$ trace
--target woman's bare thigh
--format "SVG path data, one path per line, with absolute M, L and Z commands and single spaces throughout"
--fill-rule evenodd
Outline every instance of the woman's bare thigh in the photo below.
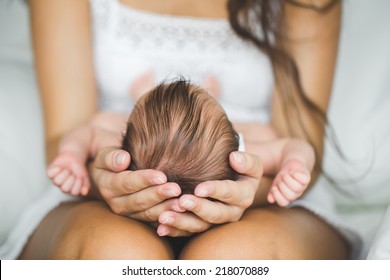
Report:
M 96 201 L 91 201 L 87 202 L 80 202 L 64 203 L 47 215 L 30 238 L 25 248 L 20 256 L 21 259 L 168 259 L 172 258 L 172 253 L 168 244 L 156 234 L 154 229 L 142 223 L 112 213 L 104 203 Z
M 192 240 L 182 252 L 181 258 L 186 259 L 344 259 L 348 258 L 348 248 L 342 237 L 330 226 L 308 211 L 301 208 L 293 208 L 289 209 L 276 207 L 267 207 L 269 208 L 254 209 L 248 210 L 239 222 L 222 225 L 214 228 L 200 235 Z

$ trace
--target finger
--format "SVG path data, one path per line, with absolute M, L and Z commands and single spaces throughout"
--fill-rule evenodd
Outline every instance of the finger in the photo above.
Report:
M 275 203 L 275 198 L 272 193 L 273 192 L 269 192 L 267 196 L 267 201 L 272 204 Z
M 65 181 L 62 185 L 61 188 L 62 191 L 67 193 L 71 191 L 73 187 L 76 180 L 76 178 L 72 175 L 70 175 Z
M 303 191 L 304 187 L 300 182 L 295 179 L 290 175 L 288 174 L 286 174 L 282 176 L 282 180 L 279 183 L 279 184 L 283 182 L 284 183 L 288 186 L 290 190 L 297 193 L 301 193 Z
M 290 202 L 296 199 L 300 194 L 293 191 L 283 182 L 282 181 L 279 185 L 279 190 L 281 194 L 282 194 L 284 198 Z
M 141 191 L 134 193 L 130 195 L 126 195 L 114 198 L 109 203 L 113 212 L 122 215 L 130 216 L 138 212 L 145 211 L 150 208 L 170 198 L 179 196 L 181 191 L 180 187 L 175 183 L 167 183 L 163 185 L 154 186 L 146 188 Z
M 59 174 L 60 171 L 62 170 L 61 167 L 57 166 L 52 166 L 54 167 L 49 167 L 47 171 L 47 176 L 50 178 L 52 178 Z
M 219 181 L 210 181 L 204 182 L 198 185 L 195 189 L 194 195 L 205 198 L 208 197 L 213 198 L 224 203 L 233 205 L 244 208 L 248 208 L 253 202 L 254 193 L 258 184 L 257 180 L 246 178 L 246 181 L 238 179 L 239 183 L 236 181 L 227 180 Z
M 130 215 L 130 217 L 141 221 L 148 222 L 157 222 L 159 217 L 161 214 L 163 212 L 172 210 L 178 212 L 177 210 L 184 212 L 184 210 L 179 209 L 178 204 L 178 200 L 177 198 L 175 199 L 169 199 L 162 202 L 144 211 L 141 211 L 134 214 Z
M 276 202 L 279 206 L 284 207 L 288 205 L 289 203 L 289 202 L 280 192 L 278 188 L 272 188 L 271 190 L 272 194 L 274 197 Z
M 57 186 L 61 186 L 63 184 L 70 174 L 69 170 L 66 169 L 66 170 L 61 171 L 58 175 L 53 178 L 54 185 L 55 183 Z
M 78 177 L 78 179 L 77 177 L 74 184 L 74 188 L 79 190 L 79 194 L 84 195 L 85 195 L 87 194 L 83 192 L 85 192 L 83 189 L 84 185 L 83 187 L 83 179 Z
M 263 166 L 261 160 L 257 156 L 247 153 L 234 151 L 236 152 L 232 152 L 229 156 L 230 163 L 233 169 L 237 171 L 237 172 L 253 178 L 261 179 L 261 178 L 263 174 Z
M 120 149 L 116 147 L 107 147 L 100 150 L 95 159 L 95 163 L 94 164 L 95 168 L 101 169 L 110 170 L 114 172 L 119 172 L 127 169 L 130 164 L 130 154 L 126 151 Z
M 287 173 L 279 172 L 278 172 L 274 178 L 273 181 L 272 185 L 275 186 L 279 185 L 279 184 L 282 180 L 283 175 Z
M 167 179 L 164 173 L 160 172 L 160 171 L 148 169 L 149 170 L 123 171 L 119 173 L 106 172 L 100 176 L 100 182 L 103 187 L 100 188 L 100 192 L 104 198 L 109 199 L 116 197 L 132 194 L 151 186 L 158 185 L 165 183 Z
M 159 236 L 163 236 L 180 237 L 184 237 L 193 235 L 193 233 L 186 231 L 180 230 L 176 228 L 166 225 L 159 225 L 157 228 L 157 233 Z
M 81 184 L 74 184 L 72 188 L 70 193 L 75 196 L 77 196 L 81 194 Z
M 294 172 L 290 175 L 294 178 L 303 184 L 309 184 L 310 180 L 310 174 L 308 173 L 296 172 Z
M 90 181 L 88 177 L 87 178 L 81 179 L 81 194 L 85 196 L 87 195 L 91 187 L 90 186 Z
M 88 176 L 88 173 L 86 165 L 83 165 L 75 164 L 71 166 L 71 172 L 77 177 L 84 177 Z
M 184 195 L 179 198 L 179 203 L 180 207 L 192 212 L 197 216 L 203 220 L 209 223 L 214 224 L 219 224 L 229 222 L 233 222 L 239 220 L 243 212 L 242 208 L 231 205 L 225 204 L 218 201 L 212 201 L 204 198 L 200 198 L 193 195 Z
M 203 220 L 198 217 L 192 213 L 188 212 L 183 213 L 179 213 L 172 211 L 167 211 L 160 214 L 159 220 L 160 224 L 169 226 L 175 228 L 179 230 L 195 233 L 203 232 L 209 228 L 210 224 Z

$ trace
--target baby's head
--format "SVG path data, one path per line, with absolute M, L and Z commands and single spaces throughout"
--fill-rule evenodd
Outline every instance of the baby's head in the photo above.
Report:
M 168 84 L 161 84 L 146 94 L 138 101 L 129 118 L 126 132 L 123 139 L 122 148 L 130 153 L 131 161 L 130 170 L 151 169 L 160 170 L 166 175 L 169 182 L 176 182 L 182 189 L 182 193 L 193 193 L 194 189 L 199 183 L 210 180 L 223 180 L 228 179 L 235 180 L 238 174 L 229 166 L 229 154 L 233 151 L 237 151 L 239 139 L 224 111 L 217 101 L 204 90 L 183 80 L 179 80 Z

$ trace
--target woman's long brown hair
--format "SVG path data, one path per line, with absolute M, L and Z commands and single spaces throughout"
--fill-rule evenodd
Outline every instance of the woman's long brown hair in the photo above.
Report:
M 297 64 L 293 58 L 286 50 L 281 47 L 286 39 L 283 29 L 284 24 L 283 19 L 283 11 L 282 4 L 286 3 L 306 9 L 314 10 L 320 13 L 324 13 L 331 9 L 340 0 L 330 0 L 327 4 L 320 7 L 291 0 L 228 0 L 229 21 L 234 31 L 242 38 L 252 43 L 269 57 L 271 61 L 276 82 L 277 92 L 281 97 L 284 116 L 291 136 L 296 136 L 291 119 L 295 120 L 301 128 L 307 141 L 313 143 L 310 134 L 306 131 L 298 108 L 298 104 L 303 104 L 312 114 L 315 119 L 329 129 L 329 122 L 326 113 L 313 102 L 304 91 L 301 80 L 299 71 Z M 339 154 L 344 157 L 336 141 L 333 136 L 331 140 Z M 316 162 L 315 171 L 324 173 L 321 167 L 321 162 Z M 277 41 L 282 43 L 277 45 L 273 42 Z M 316 156 L 318 157 L 319 151 L 316 151 Z M 297 92 L 293 95 L 290 91 Z

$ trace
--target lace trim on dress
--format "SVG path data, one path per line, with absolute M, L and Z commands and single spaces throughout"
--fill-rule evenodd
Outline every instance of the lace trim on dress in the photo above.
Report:
M 208 19 L 185 16 L 179 16 L 155 13 L 136 9 L 125 5 L 116 0 L 111 1 L 107 0 L 90 0 L 94 1 L 92 8 L 94 14 L 95 24 L 98 29 L 109 30 L 114 27 L 116 37 L 122 40 L 129 40 L 132 46 L 144 47 L 153 46 L 153 48 L 157 45 L 164 49 L 165 45 L 174 46 L 179 49 L 193 48 L 195 43 L 198 50 L 214 52 L 222 49 L 240 51 L 242 48 L 243 40 L 236 35 L 231 29 L 227 20 L 223 19 Z

